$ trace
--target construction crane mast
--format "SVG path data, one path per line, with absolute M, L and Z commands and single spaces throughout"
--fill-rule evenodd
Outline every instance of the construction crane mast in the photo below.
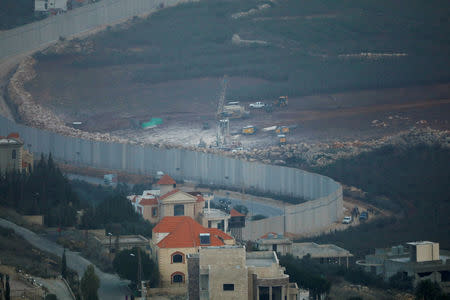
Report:
M 227 139 L 229 138 L 229 119 L 227 118 L 225 119 L 219 119 L 217 125 L 217 139 L 216 141 L 217 147 L 221 147 L 225 144 L 227 143 Z M 224 106 L 228 81 L 227 79 L 228 79 L 226 75 L 224 75 L 224 76 L 221 83 L 221 90 L 219 96 L 218 103 L 217 116 L 221 116 L 224 110 Z

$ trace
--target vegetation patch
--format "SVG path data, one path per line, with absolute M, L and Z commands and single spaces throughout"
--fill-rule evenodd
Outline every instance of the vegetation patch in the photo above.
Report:
M 314 2 L 293 0 L 275 2 L 250 0 L 240 1 L 224 1 L 215 0 L 181 4 L 175 7 L 161 10 L 142 20 L 137 20 L 131 25 L 111 27 L 92 38 L 94 43 L 94 50 L 86 54 L 78 54 L 65 62 L 79 69 L 101 68 L 107 66 L 140 66 L 133 69 L 131 76 L 135 82 L 149 84 L 182 79 L 229 76 L 254 77 L 269 81 L 258 87 L 240 88 L 234 91 L 232 86 L 228 93 L 230 97 L 248 98 L 257 96 L 300 95 L 330 91 L 388 87 L 437 82 L 447 82 L 450 78 L 449 62 L 450 40 L 450 5 L 440 0 L 424 1 L 393 1 L 357 0 L 345 1 L 319 0 Z M 233 36 L 239 36 L 240 40 L 259 40 L 265 43 L 233 43 Z M 38 59 L 44 62 L 47 56 L 53 58 L 55 53 L 37 54 Z M 258 9 L 262 4 L 265 9 Z
M 340 160 L 333 164 L 323 168 L 317 168 L 315 171 L 333 178 L 348 185 L 356 186 L 368 192 L 374 197 L 386 196 L 394 207 L 400 207 L 400 212 L 395 213 L 392 217 L 380 219 L 341 231 L 305 240 L 314 241 L 320 243 L 333 243 L 349 250 L 358 257 L 374 252 L 374 248 L 388 247 L 412 241 L 429 240 L 439 242 L 443 249 L 450 249 L 450 220 L 448 216 L 450 212 L 450 187 L 447 182 L 450 177 L 450 151 L 448 147 L 421 145 L 422 146 L 401 148 L 386 147 L 351 158 Z

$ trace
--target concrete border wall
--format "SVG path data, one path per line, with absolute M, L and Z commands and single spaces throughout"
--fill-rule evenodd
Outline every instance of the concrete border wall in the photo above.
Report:
M 134 173 L 153 174 L 160 170 L 171 175 L 176 179 L 189 179 L 199 183 L 257 190 L 264 192 L 308 199 L 309 201 L 299 205 L 286 207 L 286 215 L 249 223 L 243 235 L 253 238 L 258 237 L 269 231 L 281 232 L 306 233 L 324 229 L 328 225 L 342 217 L 342 189 L 340 184 L 327 177 L 291 168 L 238 160 L 217 155 L 178 149 L 160 149 L 149 146 L 100 142 L 63 136 L 54 133 L 17 124 L 0 116 L 0 135 L 6 135 L 11 132 L 19 132 L 28 148 L 36 155 L 51 152 L 55 159 L 69 163 L 109 169 L 125 170 Z M 166 7 L 193 0 L 103 0 L 97 3 L 78 8 L 65 14 L 52 17 L 4 32 L 0 32 L 0 62 L 12 56 L 31 52 L 58 40 L 60 36 L 69 37 L 123 20 L 133 16 L 153 12 L 162 4 Z
M 158 9 L 161 5 L 165 7 L 171 6 L 185 2 L 193 2 L 197 0 L 102 0 L 102 1 L 71 10 L 64 14 L 54 16 L 0 33 L 0 62 L 10 56 L 26 53 L 40 48 L 58 40 L 61 36 L 66 38 L 75 35 L 103 26 L 109 25 L 134 16 L 153 12 Z
M 64 136 L 44 130 L 23 126 L 0 116 L 0 135 L 6 135 L 11 132 L 18 132 L 24 141 L 25 145 L 39 158 L 40 153 L 47 153 L 51 152 L 55 159 L 71 164 L 126 171 L 141 174 L 155 174 L 158 170 L 169 174 L 176 179 L 192 180 L 198 183 L 248 189 L 256 189 L 262 192 L 308 199 L 309 201 L 298 205 L 286 206 L 285 212 L 286 218 L 281 216 L 249 223 L 248 227 L 244 232 L 244 236 L 248 238 L 256 238 L 269 231 L 281 232 L 304 233 L 321 230 L 342 217 L 342 188 L 340 184 L 325 176 L 311 173 L 298 169 L 239 160 L 218 155 L 181 149 L 160 149 L 155 147 L 93 141 Z
M 269 232 L 282 233 L 287 232 L 299 235 L 310 235 L 317 234 L 326 230 L 332 222 L 338 221 L 343 215 L 343 205 L 342 188 L 340 185 L 335 191 L 326 196 L 310 201 L 296 205 L 286 205 L 284 215 L 272 217 L 256 221 L 248 221 L 243 231 L 243 240 L 255 240 Z

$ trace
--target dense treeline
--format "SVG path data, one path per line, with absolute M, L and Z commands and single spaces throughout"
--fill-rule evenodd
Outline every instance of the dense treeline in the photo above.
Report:
M 0 178 L 0 205 L 10 207 L 23 214 L 30 215 L 44 215 L 44 223 L 48 226 L 73 226 L 76 222 L 76 210 L 79 206 L 79 200 L 77 196 L 73 191 L 69 182 L 55 164 L 50 153 L 47 159 L 42 155 L 40 160 L 35 166 L 33 171 L 29 174 L 14 172 L 4 173 Z
M 147 236 L 151 236 L 152 225 L 136 213 L 125 196 L 133 192 L 141 192 L 143 188 L 147 188 L 152 185 L 138 185 L 131 191 L 127 185 L 120 184 L 115 188 L 96 186 L 80 181 L 75 181 L 73 185 L 62 173 L 53 160 L 51 154 L 46 158 L 42 155 L 40 160 L 35 165 L 33 171 L 29 174 L 13 172 L 5 173 L 0 176 L 0 204 L 14 209 L 21 214 L 30 215 L 44 215 L 44 224 L 50 227 L 59 226 L 77 226 L 82 229 L 95 229 L 104 228 L 117 235 L 126 234 L 141 234 Z M 80 224 L 77 224 L 77 210 L 83 210 Z
M 34 0 L 2 0 L 0 3 L 0 29 L 8 29 L 25 24 L 31 22 L 35 20 L 34 13 Z
M 152 225 L 135 212 L 130 202 L 125 197 L 136 190 L 130 191 L 127 185 L 120 184 L 114 189 L 106 187 L 91 185 L 85 182 L 75 181 L 76 192 L 82 195 L 90 194 L 90 191 L 94 192 L 95 198 L 89 197 L 87 201 L 84 199 L 83 203 L 85 210 L 81 220 L 80 228 L 85 229 L 92 229 L 105 228 L 109 232 L 116 234 L 140 234 L 146 236 L 151 236 Z M 140 185 L 136 187 L 139 191 Z
M 327 167 L 314 170 L 320 173 L 331 177 L 343 183 L 361 188 L 369 193 L 368 200 L 380 195 L 387 196 L 389 200 L 401 209 L 402 213 L 396 213 L 391 217 L 364 224 L 356 228 L 352 227 L 347 230 L 325 235 L 311 240 L 322 243 L 334 243 L 350 250 L 358 256 L 372 252 L 374 247 L 386 247 L 416 240 L 432 240 L 440 243 L 442 249 L 450 249 L 450 196 L 450 149 L 439 146 L 419 145 L 421 146 L 403 148 L 387 146 L 372 152 L 362 154 L 350 159 L 342 159 Z

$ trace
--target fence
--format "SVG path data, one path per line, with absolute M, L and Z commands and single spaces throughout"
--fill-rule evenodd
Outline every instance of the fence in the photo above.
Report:
M 152 12 L 163 6 L 165 7 L 174 5 L 185 2 L 193 2 L 190 0 L 102 0 L 102 1 L 75 9 L 63 14 L 49 17 L 43 20 L 35 22 L 0 33 L 0 61 L 14 55 L 25 53 L 39 49 L 44 46 L 56 41 L 61 37 L 69 37 L 78 34 L 103 26 L 109 25 L 134 16 Z

